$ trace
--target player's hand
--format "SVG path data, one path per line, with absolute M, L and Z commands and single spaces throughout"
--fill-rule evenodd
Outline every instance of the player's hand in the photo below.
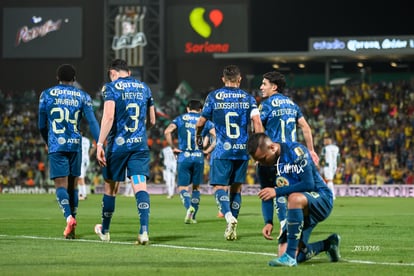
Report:
M 273 225 L 269 223 L 268 223 L 263 227 L 262 232 L 262 233 L 265 239 L 269 240 L 273 240 L 272 233 L 273 229 Z
M 318 154 L 314 151 L 310 151 L 311 157 L 314 162 L 316 166 L 319 166 L 319 158 Z
M 177 155 L 183 151 L 175 147 L 172 149 L 174 154 L 175 159 L 177 159 Z
M 203 137 L 200 135 L 196 135 L 196 145 L 197 145 L 199 149 L 203 149 Z
M 182 152 L 183 151 L 179 149 L 175 147 L 172 149 L 174 154 L 178 154 Z
M 97 149 L 97 160 L 99 164 L 101 167 L 105 167 L 107 165 L 106 163 L 105 152 L 103 146 L 98 146 Z
M 272 199 L 276 197 L 276 193 L 275 188 L 269 187 L 265 188 L 263 188 L 263 189 L 259 191 L 258 195 L 260 199 L 264 200 L 268 200 Z

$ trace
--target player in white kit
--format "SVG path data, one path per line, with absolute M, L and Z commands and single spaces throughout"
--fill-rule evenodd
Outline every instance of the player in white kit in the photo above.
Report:
M 90 160 L 91 150 L 93 150 L 93 147 L 89 138 L 82 136 L 82 154 L 81 169 L 81 173 L 78 179 L 79 199 L 79 200 L 83 200 L 87 199 L 87 190 L 85 181 L 86 173 L 90 165 Z
M 340 151 L 338 146 L 334 143 L 330 137 L 324 137 L 324 146 L 322 150 L 321 156 L 323 167 L 321 168 L 322 174 L 326 181 L 328 186 L 331 190 L 333 194 L 333 198 L 335 199 L 334 183 L 333 183 L 339 162 L 340 162 Z
M 177 164 L 177 160 L 175 155 L 171 146 L 167 145 L 167 146 L 163 148 L 161 152 L 161 156 L 163 160 L 164 167 L 163 172 L 163 177 L 166 184 L 167 190 L 167 198 L 172 198 L 175 192 L 176 180 Z

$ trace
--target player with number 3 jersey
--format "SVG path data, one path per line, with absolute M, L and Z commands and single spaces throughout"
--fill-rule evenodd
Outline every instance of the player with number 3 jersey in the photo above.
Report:
M 155 126 L 155 109 L 151 91 L 147 84 L 132 77 L 126 61 L 121 59 L 115 59 L 111 64 L 108 70 L 108 74 L 111 81 L 103 87 L 104 109 L 101 124 L 101 130 L 97 147 L 97 161 L 102 166 L 105 183 L 104 193 L 102 201 L 102 224 L 95 225 L 95 232 L 102 241 L 110 241 L 109 230 L 112 216 L 115 209 L 115 199 L 120 183 L 125 181 L 125 169 L 133 187 L 140 226 L 138 231 L 138 244 L 148 244 L 150 197 L 147 191 L 147 180 L 149 173 L 150 154 L 147 142 L 147 127 Z M 107 147 L 104 149 L 105 142 Z

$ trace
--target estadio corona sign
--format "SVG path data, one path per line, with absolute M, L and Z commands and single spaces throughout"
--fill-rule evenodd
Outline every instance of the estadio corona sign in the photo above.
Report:
M 414 49 L 414 36 L 383 36 L 379 37 L 333 37 L 311 38 L 309 40 L 309 52 L 319 52 L 328 54 L 333 53 L 379 53 L 389 51 L 409 52 L 412 53 Z
M 167 10 L 167 54 L 169 58 L 192 57 L 211 55 L 217 53 L 244 52 L 248 50 L 248 35 L 247 6 L 241 2 L 236 4 L 229 4 L 183 5 L 179 4 L 171 6 Z

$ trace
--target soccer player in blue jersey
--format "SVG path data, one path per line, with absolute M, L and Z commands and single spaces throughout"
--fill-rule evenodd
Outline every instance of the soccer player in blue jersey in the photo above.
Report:
M 282 94 L 286 84 L 285 76 L 277 71 L 272 71 L 264 74 L 260 88 L 264 99 L 260 106 L 260 114 L 264 129 L 265 134 L 267 134 L 273 142 L 293 142 L 297 141 L 297 125 L 301 128 L 306 144 L 316 164 L 318 163 L 318 156 L 314 150 L 312 132 L 310 127 L 303 115 L 299 106 L 286 96 Z M 272 240 L 274 205 L 273 199 L 268 201 L 262 201 L 262 214 L 264 219 L 265 225 L 262 230 L 262 233 L 266 239 Z M 261 188 L 275 186 L 275 170 L 274 166 L 265 166 L 257 164 L 257 172 Z M 286 198 L 282 196 L 276 198 L 276 209 L 280 224 L 281 230 L 286 222 Z M 279 251 L 282 252 L 286 249 L 286 242 L 279 241 Z
M 149 170 L 150 156 L 147 141 L 147 127 L 155 126 L 155 109 L 151 90 L 146 84 L 130 76 L 130 70 L 125 60 L 115 59 L 111 64 L 108 70 L 108 74 L 111 82 L 105 84 L 102 90 L 104 101 L 104 106 L 99 139 L 97 146 L 97 159 L 102 169 L 105 184 L 102 202 L 102 223 L 95 225 L 95 232 L 102 241 L 110 241 L 110 224 L 115 208 L 115 199 L 120 183 L 125 181 L 125 170 L 133 187 L 140 224 L 137 243 L 145 245 L 149 243 L 149 227 L 150 197 L 147 191 L 147 185 L 146 181 L 149 176 Z
M 167 143 L 172 147 L 175 154 L 177 154 L 178 170 L 178 178 L 177 185 L 181 200 L 186 211 L 186 215 L 183 222 L 187 224 L 196 223 L 196 215 L 199 209 L 200 197 L 199 185 L 203 182 L 204 164 L 204 155 L 209 153 L 214 149 L 215 143 L 215 130 L 212 121 L 207 121 L 203 131 L 211 137 L 213 137 L 212 142 L 206 149 L 199 147 L 196 143 L 196 124 L 201 115 L 202 105 L 201 101 L 197 100 L 190 100 L 187 106 L 187 112 L 175 118 L 167 127 L 164 132 Z M 178 142 L 178 147 L 174 146 L 172 134 L 177 130 Z M 192 190 L 190 195 L 190 186 L 192 183 Z
M 262 126 L 256 100 L 252 95 L 239 88 L 242 79 L 240 69 L 234 65 L 229 65 L 224 68 L 222 79 L 224 87 L 211 92 L 207 96 L 201 116 L 197 123 L 197 143 L 201 145 L 202 141 L 201 133 L 208 119 L 214 123 L 216 131 L 216 145 L 211 155 L 210 172 L 210 183 L 214 188 L 216 201 L 225 217 L 227 225 L 224 235 L 227 240 L 233 240 L 237 239 L 237 235 L 236 231 L 238 222 L 237 218 L 239 213 L 242 201 L 241 194 L 242 185 L 246 180 L 249 157 L 246 147 L 252 121 L 254 130 L 256 132 L 262 131 Z
M 333 206 L 333 196 L 331 191 L 325 183 L 311 157 L 309 150 L 303 145 L 297 142 L 287 143 L 277 143 L 272 141 L 269 136 L 263 133 L 255 133 L 249 137 L 247 149 L 252 158 L 262 165 L 275 167 L 276 183 L 276 187 L 264 187 L 258 194 L 259 198 L 263 200 L 270 200 L 276 197 L 287 196 L 287 223 L 282 235 L 286 237 L 287 241 L 287 247 L 285 252 L 277 258 L 273 259 L 269 262 L 269 266 L 296 266 L 298 262 L 303 262 L 320 253 L 325 251 L 332 262 L 337 262 L 340 258 L 339 249 L 340 237 L 336 234 L 332 234 L 325 240 L 312 243 L 308 243 L 312 231 L 318 223 L 325 220 L 331 213 Z
M 58 85 L 52 87 L 42 91 L 39 101 L 39 108 L 38 127 L 42 137 L 47 145 L 50 168 L 50 179 L 53 179 L 56 189 L 56 198 L 66 220 L 66 227 L 63 233 L 64 237 L 68 239 L 75 239 L 75 228 L 77 224 L 76 217 L 78 206 L 78 191 L 77 182 L 81 172 L 81 162 L 82 158 L 81 147 L 81 138 L 80 124 L 83 117 L 88 121 L 90 129 L 95 141 L 98 141 L 99 131 L 99 126 L 93 110 L 91 97 L 84 91 L 77 88 L 73 85 L 76 77 L 76 71 L 72 64 L 62 64 L 57 69 L 57 75 Z

